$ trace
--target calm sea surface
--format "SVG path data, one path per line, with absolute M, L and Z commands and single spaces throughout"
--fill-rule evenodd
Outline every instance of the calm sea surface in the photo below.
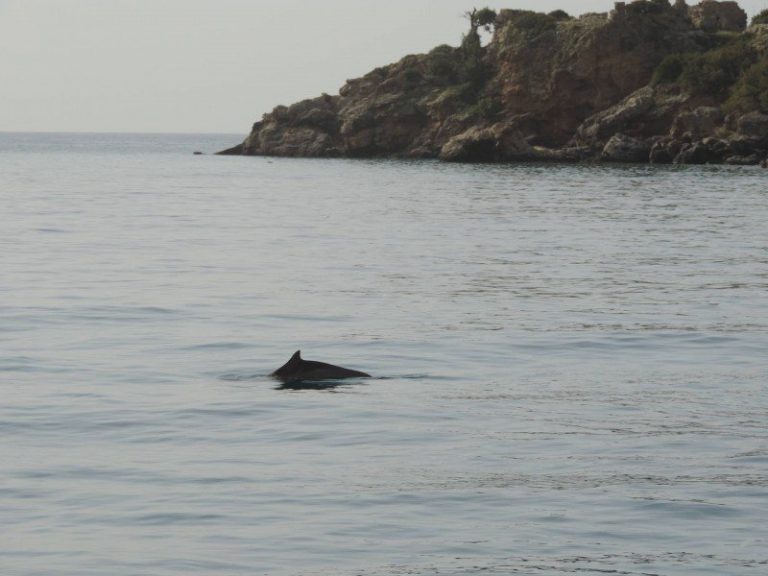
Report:
M 469 166 L 422 162 L 269 159 L 191 155 L 231 146 L 242 136 L 0 135 L 0 574 L 11 576 L 448 575 L 760 575 L 768 573 L 768 169 L 723 167 Z M 267 375 L 300 348 L 304 356 L 370 372 L 376 377 L 323 390 L 282 390 Z

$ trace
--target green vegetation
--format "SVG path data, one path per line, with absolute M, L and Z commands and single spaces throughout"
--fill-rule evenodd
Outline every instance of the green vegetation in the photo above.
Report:
M 457 75 L 460 82 L 469 83 L 478 90 L 490 78 L 490 71 L 484 60 L 485 50 L 482 45 L 478 29 L 482 28 L 489 32 L 494 28 L 497 18 L 497 13 L 491 9 L 486 7 L 480 9 L 476 8 L 464 15 L 470 20 L 470 30 L 463 38 L 460 49 L 460 59 L 457 63 Z
M 473 10 L 464 15 L 470 20 L 470 28 L 463 37 L 461 44 L 457 49 L 443 44 L 429 52 L 426 64 L 426 71 L 437 83 L 446 86 L 438 100 L 467 118 L 490 119 L 500 111 L 501 107 L 496 99 L 482 95 L 485 85 L 492 76 L 492 70 L 487 61 L 486 50 L 482 45 L 479 28 L 489 31 L 497 24 L 497 13 L 487 8 Z
M 549 17 L 554 19 L 557 21 L 570 20 L 572 17 L 568 13 L 561 9 L 557 9 L 547 14 Z
M 421 82 L 423 78 L 422 74 L 416 69 L 411 68 L 406 70 L 403 74 L 403 78 L 408 82 L 413 84 Z
M 756 54 L 744 35 L 726 36 L 721 35 L 715 40 L 721 45 L 717 48 L 701 53 L 676 54 L 668 56 L 657 66 L 652 81 L 653 85 L 677 82 L 685 89 L 694 95 L 723 95 L 737 82 L 743 73 L 756 62 Z
M 741 74 L 755 62 L 756 56 L 753 49 L 743 37 L 739 37 L 722 47 L 701 54 L 691 55 L 688 59 L 680 76 L 680 80 L 683 86 L 694 94 L 723 94 L 738 80 Z
M 662 84 L 668 84 L 676 82 L 681 75 L 685 66 L 687 55 L 681 54 L 672 54 L 664 58 L 655 70 L 651 82 L 652 87 Z
M 564 21 L 562 15 L 554 13 L 547 14 L 526 10 L 505 10 L 503 17 L 503 27 L 500 34 L 497 30 L 498 40 L 501 46 L 513 46 L 528 45 L 551 40 L 557 28 L 559 22 Z
M 464 110 L 463 114 L 469 117 L 485 120 L 492 120 L 502 109 L 501 104 L 494 98 L 488 97 L 481 98 L 475 103 Z
M 710 36 L 712 49 L 699 53 L 674 54 L 666 57 L 657 67 L 653 76 L 652 85 L 677 83 L 693 95 L 709 95 L 724 98 L 725 102 L 722 106 L 724 112 L 741 114 L 756 110 L 768 114 L 768 59 L 759 57 L 751 43 L 749 35 L 734 33 L 718 33 Z
M 733 112 L 744 113 L 756 110 L 768 114 L 768 60 L 763 59 L 753 65 L 744 72 L 735 85 L 729 98 L 723 106 L 724 110 L 729 113 Z
M 476 30 L 472 30 L 464 36 L 460 49 L 460 58 L 456 63 L 456 72 L 460 82 L 468 82 L 479 89 L 490 77 L 490 70 L 484 59 L 485 50 L 481 44 L 480 38 Z
M 487 7 L 479 9 L 475 8 L 472 11 L 465 13 L 465 17 L 470 20 L 471 31 L 477 32 L 481 27 L 487 32 L 491 32 L 496 23 L 497 13 L 493 10 Z
M 759 24 L 768 24 L 768 9 L 765 9 L 752 18 L 751 23 L 752 25 Z
M 547 14 L 523 10 L 510 11 L 511 15 L 508 20 L 507 33 L 507 38 L 517 33 L 522 33 L 528 41 L 535 39 L 545 33 L 556 29 L 559 18 L 551 14 Z
M 447 83 L 452 84 L 458 82 L 458 71 L 456 63 L 458 57 L 457 52 L 459 50 L 448 45 L 440 45 L 428 53 L 427 70 L 431 76 L 444 79 Z
M 448 85 L 460 84 L 473 86 L 476 93 L 491 76 L 491 71 L 484 60 L 485 50 L 482 46 L 477 32 L 470 30 L 464 37 L 460 48 L 453 48 L 446 45 L 438 46 L 429 53 L 426 66 L 428 74 Z

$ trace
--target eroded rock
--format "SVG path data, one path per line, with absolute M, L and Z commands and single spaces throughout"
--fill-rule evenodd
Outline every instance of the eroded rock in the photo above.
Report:
M 606 144 L 602 152 L 602 159 L 606 161 L 613 162 L 642 163 L 649 161 L 651 146 L 647 141 L 622 134 L 615 134 Z

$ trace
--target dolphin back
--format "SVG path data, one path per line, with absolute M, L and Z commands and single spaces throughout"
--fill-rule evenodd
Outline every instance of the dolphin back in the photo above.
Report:
M 360 378 L 371 377 L 367 373 L 317 361 L 309 361 L 301 359 L 301 352 L 297 351 L 287 363 L 272 373 L 271 376 L 286 382 L 302 381 L 335 380 L 349 378 Z

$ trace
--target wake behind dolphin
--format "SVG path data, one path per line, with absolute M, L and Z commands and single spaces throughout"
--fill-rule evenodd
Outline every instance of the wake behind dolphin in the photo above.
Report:
M 309 381 L 336 380 L 350 378 L 366 378 L 371 376 L 364 372 L 349 369 L 317 361 L 306 361 L 301 358 L 301 352 L 299 349 L 291 358 L 287 363 L 271 374 L 271 376 L 286 383 Z

